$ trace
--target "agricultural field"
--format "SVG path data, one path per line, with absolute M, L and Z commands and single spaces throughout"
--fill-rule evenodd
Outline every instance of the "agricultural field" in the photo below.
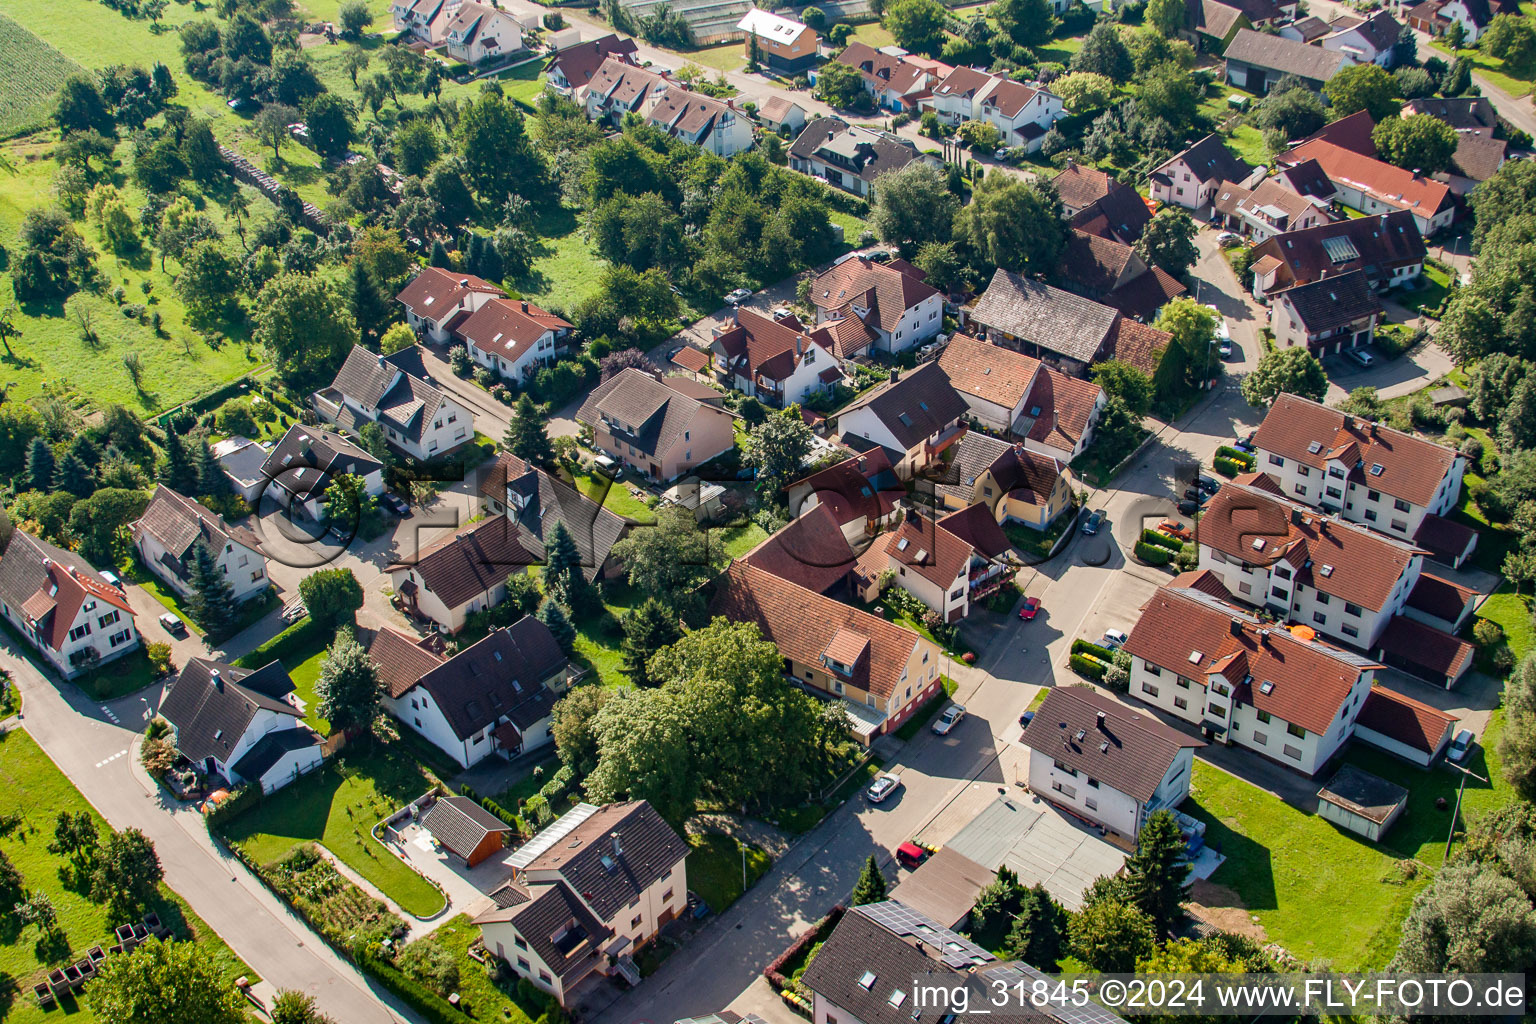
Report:
M 79 65 L 9 18 L 0 15 L 0 136 L 5 136 L 46 123 L 51 115 L 53 98 L 58 88 L 67 77 L 83 70 Z

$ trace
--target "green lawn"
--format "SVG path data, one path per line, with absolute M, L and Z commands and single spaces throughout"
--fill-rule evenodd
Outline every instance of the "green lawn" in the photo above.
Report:
M 716 914 L 721 913 L 743 894 L 743 863 L 746 869 L 747 889 L 768 871 L 772 864 L 771 856 L 756 846 L 742 843 L 731 837 L 715 834 L 687 836 L 691 852 L 687 861 L 688 886 L 702 898 Z
M 480 929 L 471 924 L 468 915 L 460 914 L 442 925 L 430 935 L 416 941 L 413 946 L 422 945 L 445 950 L 457 963 L 460 980 L 458 990 L 462 1003 L 460 1008 L 468 1019 L 526 1024 L 542 1015 L 544 1008 L 520 988 L 509 986 L 518 998 L 512 998 L 492 981 L 483 965 L 468 955 L 468 949 L 480 939 Z
M 643 501 L 635 497 L 628 487 L 595 470 L 589 470 L 574 474 L 573 485 L 585 496 L 602 505 L 615 514 L 642 523 L 653 523 L 657 520 L 654 511 Z
M 1450 276 L 1445 272 L 1435 267 L 1425 266 L 1419 287 L 1413 290 L 1405 290 L 1394 294 L 1393 298 L 1397 303 L 1419 314 L 1426 307 L 1438 307 L 1450 289 Z
M 755 522 L 749 520 L 743 523 L 709 530 L 708 536 L 711 563 L 723 569 L 731 560 L 740 558 L 766 540 L 768 536 L 767 532 Z
M 1516 99 L 1531 93 L 1533 82 L 1533 68 L 1512 69 L 1503 61 L 1489 55 L 1478 49 L 1462 49 L 1453 55 L 1472 59 L 1474 73 L 1481 75 Z M 1445 39 L 1434 39 L 1431 44 L 1433 48 L 1447 55 L 1453 54 Z
M 1180 809 L 1208 823 L 1207 842 L 1228 857 L 1211 881 L 1234 889 L 1269 937 L 1302 960 L 1327 959 L 1340 970 L 1381 968 L 1395 951 L 1402 919 L 1429 873 L 1421 870 L 1415 879 L 1406 881 L 1399 867 L 1400 854 L 1339 829 L 1323 819 L 1300 811 L 1250 784 L 1197 761 L 1190 798 Z
M 741 40 L 689 51 L 683 51 L 682 55 L 687 61 L 709 69 L 728 72 L 746 69 L 745 45 Z
M 557 209 L 544 208 L 535 220 L 534 229 L 543 251 L 534 262 L 532 271 L 526 278 L 508 282 L 516 288 L 519 296 L 534 301 L 543 306 L 569 313 L 574 306 L 597 291 L 606 263 L 596 252 L 583 229 L 577 212 L 562 207 Z
M 304 841 L 317 841 L 413 915 L 429 916 L 443 907 L 443 894 L 371 836 L 373 826 L 400 806 L 425 792 L 432 784 L 411 755 L 397 745 L 361 746 L 346 750 L 323 769 L 287 786 L 278 797 L 267 801 L 229 822 L 222 831 L 228 840 L 239 843 L 252 858 L 261 863 L 275 862 Z
M 294 657 L 285 661 L 284 665 L 295 685 L 295 693 L 305 704 L 305 722 L 324 737 L 330 734 L 329 722 L 318 713 L 319 700 L 317 690 L 318 678 L 326 655 L 325 637 L 317 636 L 315 642 L 299 652 L 303 658 Z
M 1478 617 L 1492 620 L 1504 630 L 1506 642 L 1517 661 L 1530 651 L 1536 638 L 1536 628 L 1533 624 L 1530 595 L 1516 595 L 1506 580 L 1483 604 L 1478 611 Z
M 1051 40 L 1047 45 L 1035 48 L 1034 52 L 1041 62 L 1054 62 L 1064 64 L 1068 64 L 1073 56 L 1081 49 L 1085 37 L 1065 37 Z
M 0 816 L 19 815 L 20 825 L 0 838 L 0 848 L 21 873 L 27 888 L 47 893 L 57 913 L 58 937 L 42 940 L 35 928 L 19 929 L 9 914 L 0 919 L 0 977 L 16 985 L 16 992 L 0 994 L 0 1018 L 11 1024 L 35 1024 L 58 1017 L 58 1009 L 45 1015 L 37 1006 L 30 988 L 45 977 L 48 968 L 83 958 L 92 946 L 112 944 L 111 928 L 105 907 L 87 899 L 75 886 L 65 884 L 67 860 L 49 853 L 55 815 L 61 811 L 90 812 L 102 834 L 109 828 L 25 731 L 16 729 L 0 735 Z M 192 939 L 214 952 L 230 982 L 242 974 L 257 980 L 219 938 L 169 887 L 162 884 L 158 903 L 153 908 L 180 938 Z M 62 1008 L 67 1018 L 80 1024 L 97 1020 L 90 1010 L 72 1000 Z
M 483 794 L 512 813 L 518 813 L 520 803 L 537 794 L 540 789 L 561 766 L 559 758 L 552 755 L 537 764 L 529 767 L 517 781 L 499 794 Z M 541 774 L 535 775 L 534 768 L 542 769 Z
M 1250 164 L 1258 166 L 1269 164 L 1270 155 L 1260 130 L 1245 124 L 1236 127 L 1227 142 L 1228 148 L 1241 158 Z
M 877 49 L 883 47 L 895 45 L 895 37 L 877 21 L 872 21 L 856 26 L 849 40 L 856 40 L 867 44 Z

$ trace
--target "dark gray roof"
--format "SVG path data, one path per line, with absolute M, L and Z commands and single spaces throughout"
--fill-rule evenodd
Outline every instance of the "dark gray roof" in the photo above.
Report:
M 902 168 L 920 155 L 915 146 L 885 133 L 854 127 L 839 118 L 821 117 L 812 121 L 803 129 L 790 148 L 790 156 L 805 159 L 815 158 L 848 171 L 866 181 L 873 181 L 879 174 Z
M 1189 169 L 1193 177 L 1202 183 L 1223 180 L 1239 184 L 1246 180 L 1254 169 L 1236 156 L 1227 148 L 1220 136 L 1211 133 L 1153 171 L 1154 178 L 1162 173 L 1162 169 L 1173 163 L 1182 161 Z M 1238 38 L 1246 34 L 1261 35 L 1243 30 L 1238 33 Z M 1262 39 L 1279 39 L 1274 37 L 1260 35 Z
M 627 368 L 594 389 L 577 413 L 577 420 L 594 425 L 603 424 L 614 436 L 649 456 L 662 458 L 699 415 L 725 415 L 714 406 L 700 401 L 639 369 Z
M 509 453 L 502 453 L 489 465 L 479 491 L 508 506 L 522 532 L 521 543 L 539 559 L 543 559 L 545 538 L 556 522 L 563 524 L 577 546 L 584 572 L 589 581 L 595 579 L 607 562 L 612 549 L 631 527 L 629 522 L 543 470 L 531 466 Z
M 294 685 L 280 662 L 274 661 L 255 671 L 208 659 L 192 658 L 162 696 L 159 712 L 175 729 L 178 750 L 191 761 L 201 761 L 211 756 L 225 763 L 256 715 L 263 710 L 298 718 L 302 717 L 298 710 L 281 698 L 294 690 Z
M 571 830 L 568 837 L 530 861 L 528 871 L 556 870 L 602 920 L 609 920 L 658 880 L 668 875 L 688 854 L 689 846 L 646 800 L 604 805 Z M 619 851 L 614 851 L 616 833 Z
M 268 455 L 262 467 L 262 477 L 293 493 L 308 496 L 321 482 L 328 483 L 330 476 L 346 473 L 365 476 L 383 467 L 375 458 L 339 433 L 319 427 L 294 423 Z
M 1293 74 L 1313 82 L 1325 83 L 1345 67 L 1355 63 L 1347 55 L 1305 43 L 1248 29 L 1239 29 L 1224 53 L 1224 59 L 1286 74 Z M 1240 180 L 1229 176 L 1227 180 Z
M 381 356 L 359 345 L 354 345 L 332 383 L 333 388 L 366 408 L 377 410 L 385 423 L 414 442 L 420 439 L 424 430 L 445 400 L 443 393 L 423 379 L 399 365 L 395 356 Z M 404 359 L 421 365 L 413 347 L 402 351 Z
M 466 858 L 473 853 L 485 836 L 494 832 L 511 832 L 512 827 L 487 811 L 473 800 L 464 796 L 450 796 L 437 798 L 422 820 L 422 827 L 450 850 L 462 858 Z
M 972 316 L 977 322 L 1083 363 L 1092 362 L 1105 342 L 1119 313 L 1113 308 L 1064 290 L 999 268 L 984 294 L 976 304 Z
M 499 908 L 475 918 L 475 922 L 508 921 L 529 944 L 533 952 L 569 986 L 594 968 L 601 956 L 599 947 L 612 933 L 583 903 L 580 897 L 564 883 L 532 887 L 528 901 L 505 908 Z
M 1483 96 L 1475 97 L 1435 98 L 1430 97 L 1413 99 L 1404 104 L 1404 116 L 1414 113 L 1425 113 L 1445 122 L 1458 130 L 1481 128 L 1497 128 L 1497 116 L 1489 99 Z
M 155 491 L 143 515 L 129 527 L 136 534 L 141 530 L 153 536 L 175 559 L 173 570 L 179 578 L 185 575 L 184 564 L 189 551 L 198 539 L 203 539 L 217 555 L 227 543 L 232 541 L 258 552 L 262 551 L 259 541 L 250 529 L 228 525 L 222 517 L 192 499 L 182 495 L 161 484 L 157 484 Z
M 1204 743 L 1163 724 L 1152 715 L 1111 700 L 1084 686 L 1053 687 L 1021 737 L 1026 746 L 1050 755 L 1053 759 L 1145 804 L 1153 797 L 1182 747 L 1201 747 Z
M 568 661 L 549 629 L 534 616 L 525 616 L 512 625 L 496 631 L 424 674 L 416 684 L 430 694 L 461 741 L 507 716 L 523 729 L 542 718 L 554 701 L 544 681 L 561 674 Z
M 1390 279 L 1394 268 L 1422 263 L 1427 251 L 1412 211 L 1402 210 L 1382 215 L 1347 219 L 1310 228 L 1279 233 L 1253 248 L 1254 261 L 1268 255 L 1280 260 L 1284 266 L 1284 280 L 1303 283 L 1357 269 L 1365 271 L 1368 278 L 1380 281 Z M 1346 239 L 1348 247 L 1337 243 L 1332 239 Z M 1351 248 L 1358 258 L 1347 258 Z
M 964 985 L 966 974 L 941 962 L 924 946 L 915 944 L 889 930 L 864 913 L 867 907 L 855 907 L 845 914 L 805 971 L 802 980 L 806 987 L 863 1024 L 913 1024 L 914 984 L 946 993 Z M 942 1018 L 949 1008 L 924 1007 L 934 1020 Z M 904 993 L 896 1006 L 892 1001 L 896 992 Z M 1016 1016 L 1011 1010 L 1007 1015 L 1011 1021 Z
M 275 730 L 266 734 L 230 767 L 244 779 L 252 781 L 260 780 L 282 757 L 291 752 L 319 746 L 321 741 L 317 734 L 306 727 L 299 727 Z
M 902 373 L 896 382 L 886 382 L 839 414 L 844 417 L 855 410 L 868 407 L 907 450 L 967 413 L 968 406 L 964 398 L 952 385 L 947 375 L 936 361 L 930 361 L 915 369 Z
M 1353 323 L 1383 308 L 1370 286 L 1364 271 L 1358 270 L 1297 286 L 1277 293 L 1274 297 L 1277 302 L 1283 297 L 1289 301 L 1308 334 L 1317 334 Z

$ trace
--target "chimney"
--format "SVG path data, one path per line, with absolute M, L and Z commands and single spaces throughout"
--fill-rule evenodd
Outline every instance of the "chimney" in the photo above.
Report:
M 1354 417 L 1346 414 L 1343 419 L 1343 427 L 1347 430 L 1352 430 L 1355 425 Z
M 836 133 L 828 130 L 827 137 L 827 141 L 832 141 L 836 138 Z
M 804 341 L 805 339 L 803 334 L 797 334 L 795 340 L 795 353 L 797 357 L 803 355 L 804 345 Z
M 463 288 L 468 288 L 470 283 L 468 278 L 462 278 L 459 282 L 459 286 Z
M 1300 508 L 1292 507 L 1290 515 L 1290 520 L 1293 525 L 1301 525 L 1303 521 L 1303 514 Z
M 529 311 L 529 303 L 524 299 L 521 303 L 521 309 L 523 313 L 527 314 Z
M 612 856 L 616 859 L 622 856 L 622 850 L 618 831 L 612 831 L 610 835 L 612 842 Z
M 222 692 L 223 688 L 221 670 L 215 669 L 210 672 L 211 681 L 215 690 Z
M 1267 646 L 1269 642 L 1270 630 L 1266 628 L 1259 630 L 1258 635 L 1260 644 Z
M 1101 731 L 1105 731 L 1106 717 L 1106 713 L 1100 710 L 1097 714 L 1097 721 L 1096 719 L 1097 728 Z
M 1242 636 L 1242 628 L 1243 622 L 1241 618 L 1235 616 L 1230 619 L 1230 629 L 1231 635 L 1238 637 Z

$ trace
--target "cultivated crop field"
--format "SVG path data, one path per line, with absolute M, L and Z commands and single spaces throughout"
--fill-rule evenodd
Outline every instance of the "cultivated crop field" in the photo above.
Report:
M 68 76 L 84 69 L 13 20 L 0 14 L 0 138 L 47 123 L 57 89 Z

